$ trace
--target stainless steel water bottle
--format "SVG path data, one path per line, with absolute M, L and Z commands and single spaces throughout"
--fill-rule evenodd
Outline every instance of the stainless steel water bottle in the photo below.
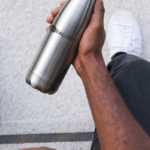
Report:
M 91 19 L 95 3 L 96 0 L 67 0 L 66 2 L 61 8 L 50 27 L 42 44 L 29 70 L 26 76 L 26 82 L 34 88 L 44 93 L 53 94 L 57 91 L 65 76 L 78 51 L 79 41 L 80 43 L 81 38 Z

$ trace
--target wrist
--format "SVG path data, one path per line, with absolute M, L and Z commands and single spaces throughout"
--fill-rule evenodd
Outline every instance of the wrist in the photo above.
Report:
M 80 70 L 79 75 L 81 78 L 82 79 L 87 75 L 92 75 L 97 69 L 97 71 L 103 69 L 101 68 L 106 68 L 103 58 L 103 57 L 101 53 L 96 54 L 92 53 L 90 54 L 85 57 L 80 58 Z

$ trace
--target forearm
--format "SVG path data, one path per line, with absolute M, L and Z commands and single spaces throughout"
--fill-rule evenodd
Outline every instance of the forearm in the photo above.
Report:
M 116 88 L 114 83 L 109 74 L 106 68 L 103 60 L 101 55 L 97 56 L 91 56 L 90 60 L 82 62 L 82 72 L 80 75 L 86 90 L 87 95 L 92 113 L 95 123 L 101 147 L 102 150 L 122 150 L 126 149 L 131 150 L 149 150 L 150 148 L 150 140 L 149 138 L 131 114 L 124 102 L 121 96 Z

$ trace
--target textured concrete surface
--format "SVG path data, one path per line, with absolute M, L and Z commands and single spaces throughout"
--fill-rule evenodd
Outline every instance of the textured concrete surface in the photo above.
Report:
M 30 147 L 34 148 L 32 147 L 36 148 L 39 147 L 44 146 L 57 149 L 58 150 L 90 150 L 91 144 L 91 142 L 77 142 L 73 143 L 69 142 L 61 143 L 57 142 L 59 143 L 48 143 L 32 144 L 14 144 L 0 145 L 0 149 L 3 150 L 18 150 L 22 148 L 32 148 Z
M 46 23 L 46 19 L 50 14 L 51 10 L 59 5 L 60 0 L 8 0 L 0 0 L 0 52 L 0 135 L 15 134 L 38 133 L 74 132 L 94 131 L 94 124 L 87 100 L 84 88 L 82 82 L 76 73 L 73 67 L 71 67 L 60 88 L 56 94 L 51 96 L 42 94 L 28 86 L 25 81 L 25 76 L 30 65 L 46 33 L 45 29 L 48 24 Z M 136 18 L 140 28 L 143 39 L 143 52 L 142 57 L 150 62 L 150 54 L 149 49 L 150 45 L 149 41 L 150 37 L 150 18 L 149 20 L 150 12 L 150 0 L 144 0 L 104 0 L 106 10 L 105 19 L 105 28 L 107 32 L 108 23 L 113 13 L 119 10 L 126 10 L 131 12 Z M 76 144 L 69 144 L 68 149 L 89 149 L 89 143 L 83 143 L 74 148 Z M 14 150 L 18 148 L 18 146 L 22 147 L 22 145 L 1 145 L 0 150 L 10 149 Z M 109 51 L 104 44 L 103 52 L 106 64 L 109 62 Z M 59 149 L 63 148 L 68 145 L 64 143 L 65 144 L 61 146 L 53 144 Z

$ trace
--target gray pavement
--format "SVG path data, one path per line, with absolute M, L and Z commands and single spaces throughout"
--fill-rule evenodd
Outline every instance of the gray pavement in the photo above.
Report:
M 89 106 L 81 79 L 77 75 L 73 67 L 70 68 L 59 90 L 56 94 L 51 96 L 43 94 L 31 88 L 25 81 L 25 76 L 30 65 L 46 33 L 45 29 L 48 24 L 46 23 L 46 19 L 50 14 L 51 10 L 59 5 L 60 0 L 7 0 L 0 0 L 0 74 L 0 135 L 20 134 L 49 133 L 86 132 L 94 132 L 94 124 Z M 150 0 L 104 0 L 106 10 L 105 17 L 105 28 L 107 32 L 108 23 L 111 17 L 116 11 L 123 10 L 130 11 L 136 18 L 140 28 L 143 39 L 143 50 L 142 57 L 150 62 L 150 25 L 149 27 L 150 21 L 149 17 L 150 15 Z M 37 147 L 42 145 L 56 148 L 59 150 L 65 149 L 72 150 L 89 150 L 90 148 L 91 142 L 85 142 L 69 143 L 65 142 L 63 143 L 56 143 L 24 144 L 14 144 L 0 145 L 0 149 L 4 150 L 8 149 L 17 150 L 22 147 Z M 109 62 L 109 52 L 106 43 L 103 48 L 103 53 L 106 64 Z

